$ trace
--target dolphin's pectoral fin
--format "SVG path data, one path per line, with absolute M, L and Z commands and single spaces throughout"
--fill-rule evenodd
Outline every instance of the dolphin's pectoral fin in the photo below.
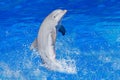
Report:
M 61 34 L 64 35 L 65 35 L 66 30 L 65 29 L 63 25 L 60 25 L 59 32 L 63 33 Z
M 35 50 L 33 49 L 37 50 L 38 46 L 37 45 L 37 39 L 35 39 L 31 45 L 30 50 Z

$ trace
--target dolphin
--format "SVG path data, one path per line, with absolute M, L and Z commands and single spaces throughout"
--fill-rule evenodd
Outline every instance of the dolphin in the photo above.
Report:
M 58 61 L 57 63 L 56 57 L 55 46 L 56 38 L 58 31 L 62 33 L 62 35 L 65 35 L 66 30 L 65 29 L 63 25 L 62 26 L 61 21 L 64 15 L 66 14 L 67 10 L 58 9 L 56 10 L 55 10 L 48 15 L 43 21 L 40 27 L 37 37 L 33 42 L 31 45 L 30 49 L 33 50 L 37 50 L 40 55 L 41 58 L 43 63 L 44 63 L 45 67 L 47 67 L 49 69 L 53 70 L 58 69 L 62 67 L 59 63 Z

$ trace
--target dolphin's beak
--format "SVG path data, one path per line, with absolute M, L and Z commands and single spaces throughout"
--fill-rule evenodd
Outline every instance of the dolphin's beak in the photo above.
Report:
M 64 15 L 67 11 L 68 10 L 64 10 Z
M 64 15 L 66 14 L 67 10 L 63 10 L 59 9 L 61 10 L 57 10 L 52 13 L 52 14 L 56 16 L 55 18 L 54 18 L 56 22 L 60 22 Z

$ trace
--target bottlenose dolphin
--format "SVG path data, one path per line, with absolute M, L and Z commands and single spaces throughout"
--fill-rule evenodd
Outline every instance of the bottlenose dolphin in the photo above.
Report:
M 55 10 L 52 12 L 45 18 L 40 27 L 37 37 L 33 42 L 30 48 L 31 50 L 36 49 L 39 53 L 42 60 L 45 66 L 46 67 L 52 70 L 58 69 L 62 67 L 57 61 L 56 58 L 55 45 L 57 33 L 58 31 L 62 33 L 62 35 L 65 35 L 66 30 L 65 29 L 63 26 L 62 24 L 61 26 L 61 20 L 65 14 L 66 14 L 67 10 L 66 10 L 59 9 Z

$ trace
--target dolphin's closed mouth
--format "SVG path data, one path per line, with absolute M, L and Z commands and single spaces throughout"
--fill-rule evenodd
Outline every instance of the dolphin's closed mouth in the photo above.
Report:
M 66 11 L 68 10 L 64 10 L 64 13 L 68 12 Z

